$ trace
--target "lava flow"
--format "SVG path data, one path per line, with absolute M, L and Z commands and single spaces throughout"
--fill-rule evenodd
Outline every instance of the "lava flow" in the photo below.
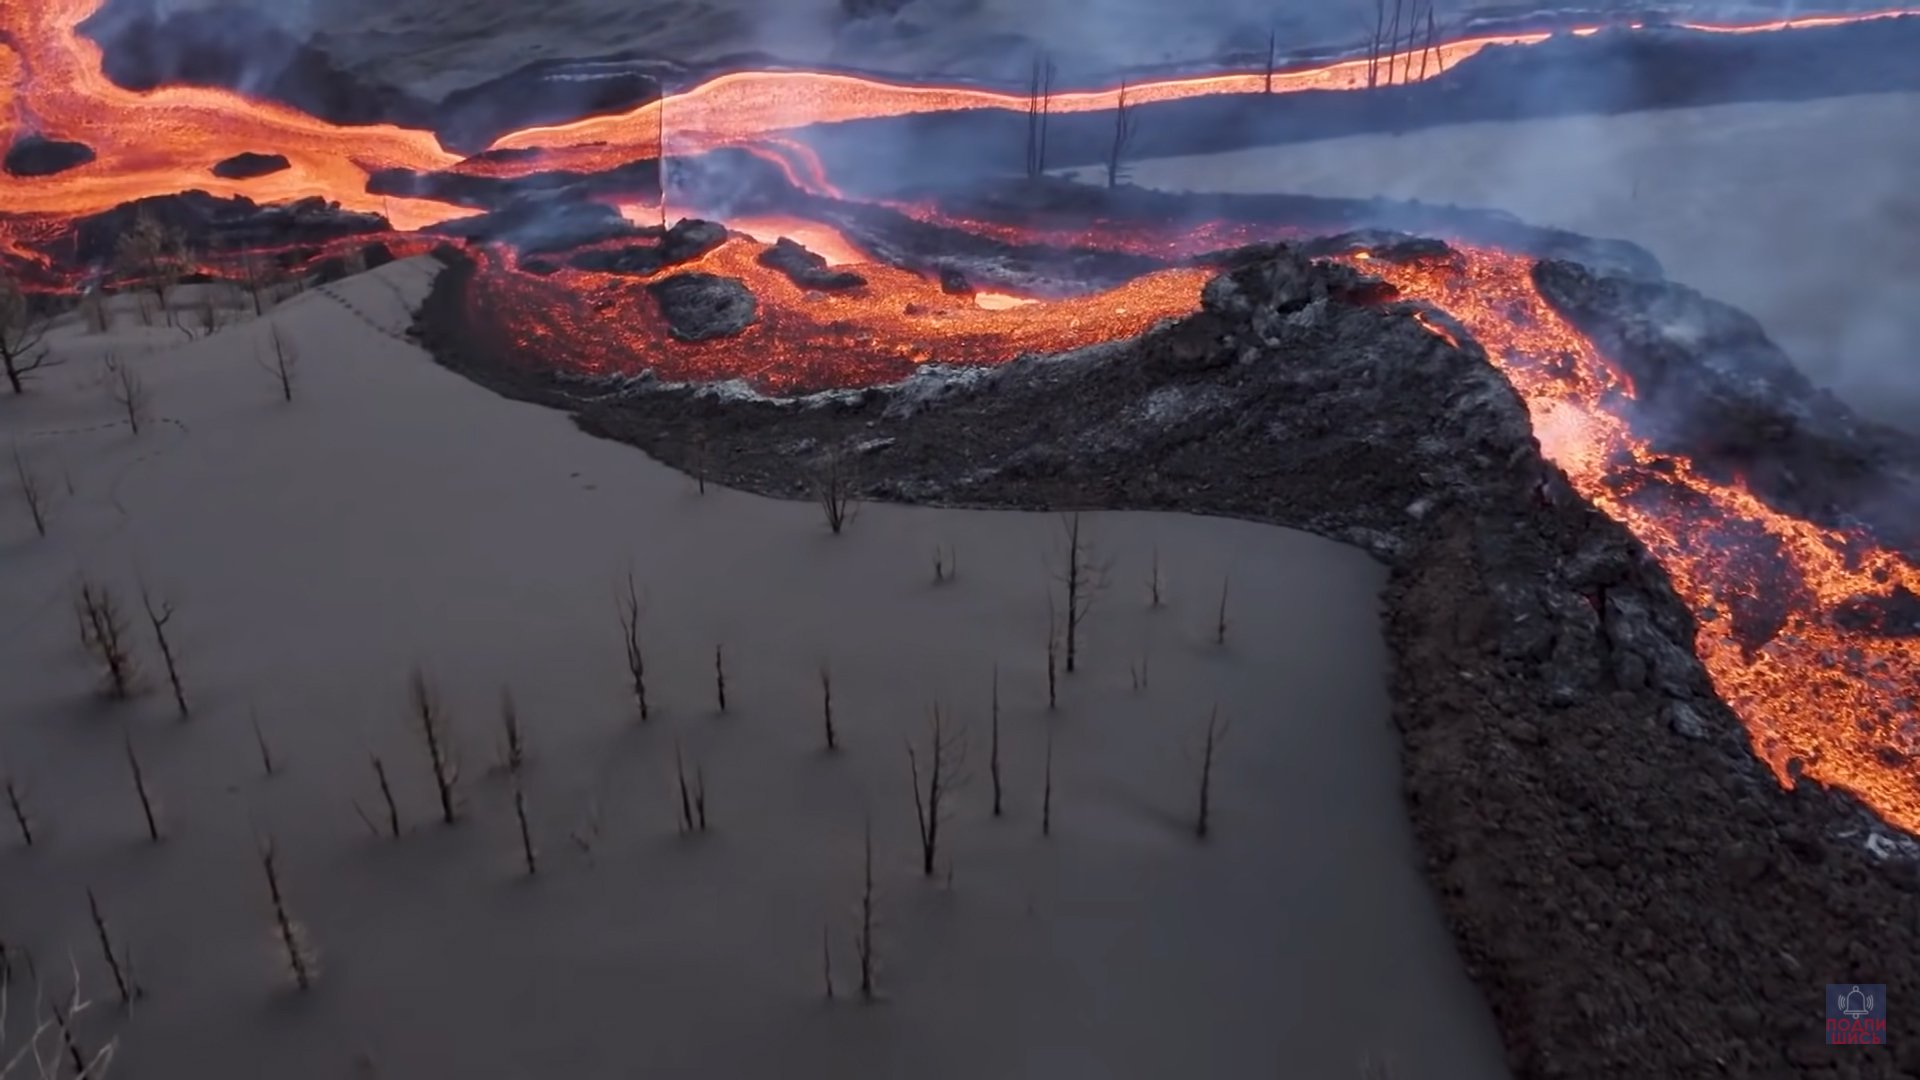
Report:
M 1887 550 L 1773 510 L 1740 484 L 1710 480 L 1686 460 L 1660 459 L 1627 423 L 1631 383 L 1538 295 L 1526 257 L 1465 247 L 1452 258 L 1395 263 L 1353 257 L 1412 297 L 1451 313 L 1486 349 L 1526 401 L 1541 445 L 1585 497 L 1627 526 L 1664 565 L 1701 620 L 1696 646 L 1719 692 L 1749 726 L 1756 750 L 1786 785 L 1804 776 L 1849 790 L 1895 825 L 1920 832 L 1920 728 L 1915 719 L 1920 642 L 1848 631 L 1833 616 L 1847 598 L 1902 586 L 1920 593 L 1920 571 Z M 1027 96 L 974 88 L 906 85 L 840 74 L 749 72 L 727 75 L 622 114 L 515 132 L 494 145 L 536 153 L 461 162 L 429 133 L 386 125 L 343 127 L 230 91 L 184 87 L 128 92 L 103 77 L 99 48 L 74 30 L 103 0 L 15 0 L 0 9 L 0 138 L 30 133 L 88 144 L 95 159 L 50 177 L 0 177 L 0 256 L 49 258 L 39 246 L 66 222 L 138 198 L 196 189 L 268 202 L 318 195 L 412 229 L 472 212 L 430 199 L 387 199 L 367 192 L 370 173 L 389 168 L 511 177 L 553 168 L 600 171 L 659 154 L 664 130 L 676 155 L 732 146 L 776 161 L 799 188 L 834 194 L 821 163 L 789 132 L 809 124 L 940 111 L 1027 108 Z M 1060 300 L 950 294 L 925 277 L 874 262 L 826 225 L 760 218 L 696 261 L 665 272 L 704 271 L 743 280 L 757 299 L 758 319 L 739 336 L 701 343 L 673 339 L 642 279 L 559 266 L 542 275 L 522 269 L 511 252 L 486 248 L 468 299 L 475 316 L 508 327 L 521 355 L 592 376 L 650 370 L 666 381 L 740 380 L 774 393 L 898 380 L 926 362 L 992 363 L 1124 337 L 1194 309 L 1205 272 L 1189 269 L 1157 271 L 1097 295 Z M 1262 238 L 1231 224 L 1176 231 L 1123 221 L 1052 233 L 901 208 L 945 227 L 1022 242 L 1166 256 Z M 813 295 L 757 260 L 771 238 L 795 235 L 867 279 L 861 287 Z M 1473 37 L 1386 58 L 1398 82 L 1431 78 L 1492 45 L 1525 45 L 1549 37 L 1542 32 Z M 1263 72 L 1144 81 L 1125 91 L 1133 104 L 1267 90 Z M 1368 62 L 1345 60 L 1276 71 L 1273 92 L 1363 88 Z M 284 153 L 291 168 L 251 180 L 220 180 L 209 167 L 244 150 Z M 1733 25 L 1682 25 L 1717 33 L 1759 33 L 1892 17 L 1904 10 Z M 1760 596 L 1787 609 L 1780 629 L 1755 648 L 1739 627 Z M 1117 90 L 1054 93 L 1050 108 L 1063 113 L 1114 108 Z

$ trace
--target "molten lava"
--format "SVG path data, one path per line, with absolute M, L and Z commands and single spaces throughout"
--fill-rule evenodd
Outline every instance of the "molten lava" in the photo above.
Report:
M 1852 791 L 1895 825 L 1920 831 L 1920 722 L 1915 721 L 1920 638 L 1888 638 L 1845 629 L 1834 614 L 1851 596 L 1920 589 L 1920 569 L 1864 540 L 1773 511 L 1741 484 L 1710 480 L 1687 461 L 1659 458 L 1630 428 L 1631 382 L 1539 297 L 1522 256 L 1467 248 L 1450 257 L 1405 263 L 1350 257 L 1412 297 L 1449 313 L 1483 345 L 1526 401 L 1539 442 L 1585 497 L 1626 525 L 1664 565 L 1701 620 L 1696 646 L 1719 692 L 1749 726 L 1756 749 L 1785 785 L 1802 775 Z M 380 211 L 406 231 L 472 212 L 436 200 L 384 198 L 366 191 L 370 173 L 389 168 L 509 177 L 558 168 L 597 172 L 660 154 L 663 131 L 673 156 L 734 147 L 775 162 L 801 189 L 835 195 L 819 159 L 789 132 L 810 124 L 952 110 L 1026 110 L 1026 96 L 976 88 L 909 85 L 832 73 L 748 72 L 727 75 L 625 113 L 506 134 L 493 148 L 533 153 L 463 162 L 428 133 L 386 125 L 343 127 L 229 91 L 179 87 L 132 93 L 104 78 L 99 48 L 74 30 L 103 0 L 10 0 L 0 11 L 0 138 L 30 132 L 92 146 L 96 159 L 51 178 L 0 177 L 0 254 L 46 260 L 33 249 L 69 220 L 147 196 L 197 189 L 267 202 L 319 195 L 357 211 Z M 589 375 L 654 371 L 665 381 L 738 379 L 775 393 L 897 380 L 925 362 L 997 363 L 1023 352 L 1051 352 L 1128 336 L 1195 307 L 1204 271 L 1163 270 L 1094 296 L 1052 301 L 1000 293 L 957 297 L 917 274 L 878 264 L 828 226 L 782 219 L 735 220 L 739 235 L 694 262 L 643 279 L 561 268 L 543 276 L 520 269 L 509 251 L 486 250 L 468 298 L 476 318 L 508 328 L 523 355 Z M 1221 225 L 1192 229 L 1114 221 L 1048 232 L 899 206 L 919 219 L 1016 242 L 1170 256 L 1274 237 L 1279 230 Z M 700 343 L 675 340 L 644 287 L 649 281 L 694 270 L 742 279 L 758 299 L 758 320 L 738 337 Z M 812 295 L 756 258 L 778 236 L 796 237 L 835 264 L 855 267 L 867 285 Z M 1444 41 L 1423 65 L 1406 52 L 1384 59 L 1398 82 L 1430 78 L 1493 45 L 1526 45 L 1551 36 L 1541 31 Z M 1131 103 L 1267 91 L 1265 73 L 1232 73 L 1137 83 L 1126 90 Z M 1275 72 L 1272 92 L 1356 89 L 1367 84 L 1366 60 L 1343 60 Z M 284 153 L 292 167 L 264 177 L 224 181 L 209 172 L 214 162 L 248 150 Z M 1907 10 L 1729 25 L 1680 24 L 1715 33 L 1759 33 L 1893 17 Z M 1055 93 L 1058 113 L 1113 109 L 1116 90 Z M 616 202 L 637 223 L 657 223 L 660 206 Z M 1420 314 L 1430 331 L 1454 342 L 1453 331 Z M 1765 635 L 1744 632 L 1758 619 L 1774 629 Z

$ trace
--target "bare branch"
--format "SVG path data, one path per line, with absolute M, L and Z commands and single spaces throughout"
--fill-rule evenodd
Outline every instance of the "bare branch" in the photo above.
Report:
M 628 570 L 624 593 L 616 594 L 616 604 L 624 642 L 626 664 L 629 672 L 631 689 L 637 705 L 640 720 L 644 723 L 650 719 L 645 666 L 640 628 L 642 606 L 631 569 Z
M 13 276 L 0 268 L 0 365 L 14 394 L 24 394 L 28 377 L 37 370 L 59 364 L 44 346 L 44 338 L 51 321 L 46 309 L 25 292 Z
M 31 466 L 16 443 L 12 448 L 12 459 L 19 489 L 27 506 L 37 534 L 44 538 L 47 534 L 47 497 L 39 475 Z

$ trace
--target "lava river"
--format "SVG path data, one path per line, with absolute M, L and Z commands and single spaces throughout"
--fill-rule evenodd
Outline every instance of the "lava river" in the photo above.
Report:
M 1920 570 L 1867 542 L 1775 512 L 1741 486 L 1707 479 L 1683 461 L 1658 460 L 1622 417 L 1630 382 L 1537 295 L 1525 257 L 1465 248 L 1458 259 L 1366 267 L 1455 316 L 1485 348 L 1526 400 L 1541 445 L 1585 497 L 1628 526 L 1661 562 L 1701 620 L 1696 646 L 1719 692 L 1748 725 L 1757 751 L 1785 785 L 1802 776 L 1850 790 L 1894 824 L 1920 832 L 1920 727 L 1915 720 L 1920 641 L 1848 632 L 1832 616 L 1847 597 L 1902 585 L 1920 592 Z M 64 221 L 140 197 L 197 189 L 267 201 L 318 195 L 414 229 L 473 211 L 426 199 L 384 199 L 366 191 L 369 173 L 382 167 L 511 175 L 559 167 L 594 171 L 657 155 L 665 129 L 675 156 L 734 146 L 783 162 L 800 185 L 831 195 L 821 166 L 791 132 L 813 122 L 950 110 L 1027 108 L 1025 97 L 975 88 L 909 85 L 821 72 L 731 74 L 622 114 L 507 134 L 495 147 L 538 152 L 464 163 L 426 132 L 383 125 L 343 127 L 229 91 L 183 87 L 127 92 L 103 77 L 99 48 L 73 31 L 102 0 L 12 0 L 0 9 L 0 137 L 30 132 L 89 144 L 96 160 L 50 178 L 0 177 L 0 254 L 47 260 L 33 245 Z M 487 250 L 469 301 L 509 328 L 525 352 L 586 374 L 654 370 L 665 380 L 744 379 L 772 393 L 889 381 L 928 361 L 987 363 L 1123 337 L 1196 307 L 1202 271 L 1162 270 L 1097 295 L 1064 300 L 952 295 L 917 275 L 871 263 L 827 228 L 807 221 L 733 221 L 739 234 L 689 267 L 745 279 L 758 298 L 762 317 L 739 338 L 703 344 L 673 341 L 638 280 L 563 268 L 543 276 L 519 270 L 513 252 Z M 1035 236 L 1001 223 L 941 220 L 941 224 L 1004 237 L 1166 254 L 1259 238 L 1231 226 L 1178 235 L 1108 222 L 1095 235 Z M 756 258 L 776 235 L 792 235 L 858 269 L 866 286 L 812 298 Z M 1143 81 L 1126 91 L 1134 103 L 1264 90 L 1260 73 Z M 1759 588 L 1788 599 L 1787 625 L 1757 650 L 1737 641 L 1731 613 Z M 1389 60 L 1405 79 L 1428 77 L 1491 45 L 1542 41 L 1543 33 L 1444 41 L 1424 64 L 1408 53 Z M 1274 91 L 1364 87 L 1364 59 L 1281 70 Z M 266 177 L 228 182 L 207 172 L 212 163 L 243 151 L 283 152 L 293 167 Z M 1901 11 L 1694 29 L 1752 34 L 1897 15 Z M 1112 109 L 1115 91 L 1058 93 L 1052 107 L 1062 112 Z

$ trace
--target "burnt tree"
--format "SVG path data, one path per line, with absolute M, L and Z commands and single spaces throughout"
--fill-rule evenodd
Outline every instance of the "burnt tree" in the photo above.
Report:
M 44 309 L 26 293 L 12 275 L 0 270 L 0 365 L 14 394 L 25 393 L 27 378 L 39 369 L 57 364 L 44 346 L 44 337 L 50 321 Z
M 1094 562 L 1090 540 L 1084 528 L 1082 514 L 1076 512 L 1062 516 L 1062 539 L 1065 549 L 1065 565 L 1054 574 L 1064 590 L 1065 605 L 1060 620 L 1064 635 L 1064 668 L 1069 675 L 1076 670 L 1080 627 L 1091 608 L 1098 593 L 1105 589 L 1108 579 L 1108 564 Z
M 453 825 L 459 816 L 455 793 L 458 777 L 458 767 L 450 741 L 447 721 L 437 692 L 421 668 L 415 666 L 410 677 L 409 691 L 411 711 L 428 758 L 444 824 Z
M 1049 55 L 1043 52 L 1034 57 L 1029 81 L 1025 171 L 1029 178 L 1037 178 L 1045 172 L 1048 146 L 1048 129 L 1052 106 L 1055 66 Z
M 1133 106 L 1128 100 L 1128 85 L 1123 79 L 1117 92 L 1114 114 L 1115 123 L 1106 166 L 1107 188 L 1114 189 L 1125 177 L 1126 171 L 1125 158 L 1135 134 L 1135 119 L 1133 115 Z
M 191 711 L 179 672 L 175 651 L 167 629 L 174 615 L 174 609 L 170 601 L 156 599 L 146 587 L 142 585 L 141 600 L 158 648 L 161 654 L 170 688 L 179 718 L 183 720 L 190 718 Z
M 630 686 L 637 706 L 639 718 L 643 723 L 651 719 L 647 692 L 645 658 L 642 649 L 640 622 L 642 606 L 631 569 L 626 578 L 624 593 L 616 594 L 616 604 L 622 634 Z
M 133 692 L 136 674 L 135 663 L 131 653 L 127 623 L 116 595 L 108 588 L 83 579 L 79 585 L 75 603 L 82 646 L 100 669 L 107 695 L 114 699 L 126 699 Z
M 906 747 L 916 812 L 916 821 L 922 854 L 923 874 L 930 877 L 934 874 L 940 836 L 940 827 L 949 808 L 948 803 L 954 790 L 964 783 L 965 733 L 949 727 L 937 703 L 932 711 L 926 769 L 923 780 L 920 758 L 910 740 Z

